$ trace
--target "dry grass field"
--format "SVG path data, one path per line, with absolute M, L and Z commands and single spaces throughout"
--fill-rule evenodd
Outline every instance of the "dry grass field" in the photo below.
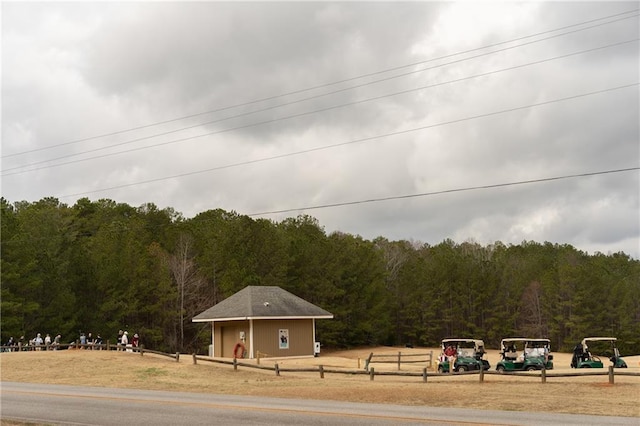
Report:
M 535 375 L 519 376 L 486 374 L 481 384 L 478 375 L 445 375 L 429 376 L 426 384 L 420 377 L 376 376 L 372 382 L 368 375 L 327 373 L 322 380 L 318 372 L 297 372 L 283 371 L 279 377 L 272 371 L 240 366 L 237 372 L 229 365 L 200 361 L 194 365 L 191 355 L 182 355 L 179 362 L 167 357 L 154 355 L 108 351 L 66 350 L 55 351 L 0 353 L 1 380 L 8 381 L 164 390 L 279 397 L 338 400 L 347 401 L 522 411 L 535 411 L 640 417 L 640 377 L 615 376 L 615 384 L 609 384 L 607 376 L 576 377 L 560 378 L 548 377 L 545 384 Z M 326 352 L 315 358 L 280 359 L 268 358 L 261 359 L 261 365 L 272 366 L 277 362 L 281 369 L 324 365 L 325 368 L 352 370 L 362 369 L 368 353 L 397 355 L 400 350 L 403 354 L 434 352 L 434 358 L 438 353 L 438 349 L 413 348 L 381 348 Z M 570 371 L 570 354 L 554 354 L 555 373 Z M 625 358 L 630 367 L 627 371 L 640 372 L 640 356 Z M 397 364 L 372 364 L 376 371 L 397 371 Z M 402 364 L 401 371 L 421 371 L 425 364 Z M 488 358 L 493 368 L 498 360 L 497 351 L 489 351 Z

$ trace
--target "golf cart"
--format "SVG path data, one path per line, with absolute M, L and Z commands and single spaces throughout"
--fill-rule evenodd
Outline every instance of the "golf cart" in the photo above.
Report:
M 514 338 L 507 338 L 501 340 L 501 360 L 496 364 L 496 369 L 499 373 L 514 371 L 530 371 L 546 369 L 553 369 L 553 355 L 550 354 L 550 339 Z
M 601 357 L 609 358 L 613 366 L 619 368 L 626 368 L 627 364 L 621 357 L 616 345 L 617 339 L 612 337 L 589 337 L 583 339 L 574 349 L 571 365 L 572 368 L 603 368 L 604 366 Z M 597 355 L 591 354 L 593 350 Z
M 486 371 L 490 368 L 490 364 L 484 357 L 485 354 L 484 341 L 475 339 L 443 339 L 441 343 L 442 352 L 439 358 L 438 367 L 438 372 L 442 373 L 446 372 L 450 372 L 450 360 L 454 358 L 453 370 L 457 372 L 466 371 L 473 371 L 482 369 Z

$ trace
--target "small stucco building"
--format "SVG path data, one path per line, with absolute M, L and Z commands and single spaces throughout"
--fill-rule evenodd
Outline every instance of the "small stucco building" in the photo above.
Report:
M 261 357 L 313 356 L 317 350 L 315 331 L 315 320 L 320 319 L 330 319 L 334 316 L 329 312 L 277 286 L 248 286 L 226 299 L 194 317 L 193 322 L 211 322 L 212 340 L 212 349 L 209 355 L 215 357 L 241 357 L 243 351 L 246 358 L 256 358 L 259 352 Z

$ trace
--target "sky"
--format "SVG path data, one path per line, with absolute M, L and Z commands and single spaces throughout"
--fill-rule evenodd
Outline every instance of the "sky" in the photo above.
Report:
M 299 215 L 313 216 L 328 234 L 337 231 L 372 239 L 379 237 L 435 245 L 447 239 L 462 243 L 518 245 L 525 241 L 571 245 L 589 254 L 622 252 L 640 259 L 640 79 L 638 2 L 120 2 L 49 2 L 2 2 L 1 195 L 11 203 L 54 197 L 71 206 L 80 198 L 107 199 L 137 207 L 147 203 L 176 210 L 188 219 L 208 210 L 222 209 L 278 222 Z

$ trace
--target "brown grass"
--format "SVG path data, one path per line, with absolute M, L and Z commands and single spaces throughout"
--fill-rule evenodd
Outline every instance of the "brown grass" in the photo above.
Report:
M 347 401 L 522 411 L 535 411 L 640 417 L 640 377 L 615 376 L 615 385 L 609 385 L 607 376 L 556 378 L 549 377 L 544 385 L 538 377 L 517 377 L 505 375 L 485 375 L 485 383 L 480 383 L 477 375 L 459 376 L 440 375 L 428 378 L 427 384 L 419 377 L 375 376 L 374 382 L 366 375 L 326 373 L 324 379 L 320 379 L 319 373 L 283 372 L 277 377 L 273 371 L 241 367 L 235 372 L 232 366 L 200 361 L 194 366 L 191 355 L 183 355 L 179 363 L 169 358 L 148 354 L 143 355 L 111 351 L 65 350 L 0 354 L 1 379 L 10 381 L 112 387 L 297 398 L 323 399 Z M 316 358 L 282 359 L 262 359 L 261 365 L 272 366 L 277 362 L 281 368 L 319 366 L 356 370 L 360 362 L 361 370 L 369 353 L 426 353 L 430 349 L 377 348 L 348 351 L 327 352 Z M 555 372 L 572 371 L 569 367 L 570 354 L 555 354 Z M 628 357 L 629 371 L 640 371 L 640 357 Z M 376 371 L 397 371 L 397 364 L 373 364 Z M 402 371 L 421 371 L 425 365 L 403 364 Z M 498 359 L 497 352 L 489 352 L 489 359 L 493 367 Z

